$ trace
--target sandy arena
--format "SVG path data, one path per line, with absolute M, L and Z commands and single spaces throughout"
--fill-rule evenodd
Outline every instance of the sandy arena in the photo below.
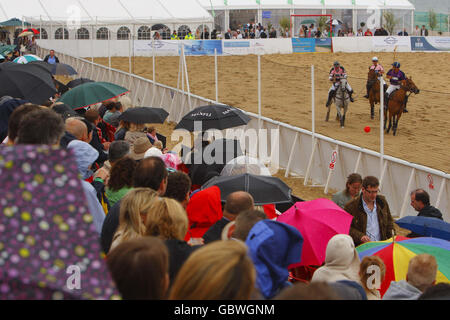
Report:
M 376 105 L 376 116 L 374 120 L 370 120 L 370 108 L 368 100 L 364 98 L 367 72 L 372 56 L 376 55 L 387 72 L 394 59 L 394 53 L 321 53 L 317 54 L 267 55 L 261 58 L 262 81 L 262 112 L 263 116 L 311 131 L 311 94 L 310 65 L 315 65 L 316 132 L 343 141 L 379 152 L 379 107 Z M 421 92 L 417 95 L 411 94 L 408 105 L 409 113 L 403 114 L 399 122 L 397 136 L 385 135 L 385 154 L 449 173 L 450 161 L 448 154 L 450 147 L 450 115 L 448 111 L 450 96 L 450 69 L 448 53 L 396 53 L 396 61 L 401 62 L 401 70 L 411 77 Z M 219 101 L 257 114 L 257 56 L 251 55 L 218 57 L 219 71 Z M 333 104 L 330 122 L 325 122 L 326 109 L 325 104 L 329 87 L 328 72 L 336 59 L 347 69 L 350 83 L 354 90 L 355 103 L 350 105 L 346 118 L 346 125 L 343 130 L 334 119 L 335 109 Z M 215 100 L 214 70 L 214 57 L 186 57 L 189 75 L 191 93 Z M 156 57 L 156 81 L 173 87 L 177 86 L 179 57 Z M 307 200 L 332 195 L 324 195 L 322 188 L 303 187 L 303 179 L 289 178 L 284 180 L 292 187 L 294 192 Z M 136 57 L 133 61 L 133 72 L 148 79 L 152 79 L 152 58 Z M 128 71 L 128 57 L 112 58 L 112 68 Z M 107 65 L 108 58 L 97 58 L 94 62 Z M 160 130 L 169 133 L 172 126 L 161 126 Z M 372 127 L 369 133 L 363 132 L 366 126 Z M 281 171 L 278 176 L 285 176 Z

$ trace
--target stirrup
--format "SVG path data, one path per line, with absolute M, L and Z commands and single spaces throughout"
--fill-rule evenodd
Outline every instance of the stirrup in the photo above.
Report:
M 364 98 L 368 99 L 369 97 L 369 95 L 367 94 L 363 96 Z

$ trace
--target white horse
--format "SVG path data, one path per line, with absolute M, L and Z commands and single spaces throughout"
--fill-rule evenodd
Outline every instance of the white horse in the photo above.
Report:
M 340 122 L 341 128 L 344 128 L 345 118 L 345 117 L 348 107 L 350 101 L 350 97 L 348 91 L 346 90 L 347 80 L 348 79 L 342 78 L 338 81 L 337 85 L 336 92 L 334 99 L 337 111 L 337 115 L 336 119 L 341 121 Z M 327 115 L 326 118 L 326 122 L 329 119 L 330 107 L 328 107 Z M 343 110 L 343 112 L 341 112 L 341 107 Z

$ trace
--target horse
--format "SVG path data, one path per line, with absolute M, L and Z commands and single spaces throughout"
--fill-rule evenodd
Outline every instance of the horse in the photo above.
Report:
M 338 81 L 338 85 L 334 99 L 337 111 L 337 120 L 341 120 L 340 121 L 341 128 L 344 128 L 345 119 L 345 115 L 347 111 L 350 100 L 350 98 L 349 94 L 346 89 L 347 81 L 347 79 L 343 78 L 342 78 Z M 326 117 L 326 121 L 328 121 L 330 112 L 330 107 L 328 107 L 327 115 Z M 343 110 L 343 115 L 341 112 L 341 107 Z
M 380 82 L 378 78 L 378 74 L 376 73 L 374 69 L 370 69 L 368 73 L 368 77 L 367 84 L 372 86 L 371 87 L 369 91 L 369 101 L 371 109 L 371 119 L 374 119 L 374 110 L 375 104 L 380 103 Z
M 395 137 L 398 126 L 398 123 L 401 116 L 406 105 L 409 95 L 407 94 L 408 92 L 418 94 L 420 91 L 410 77 L 405 80 L 401 81 L 400 89 L 393 91 L 389 99 L 387 107 L 389 114 L 389 125 L 386 132 L 387 134 L 393 126 L 393 134 Z M 384 129 L 386 129 L 387 112 L 385 112 L 384 119 Z

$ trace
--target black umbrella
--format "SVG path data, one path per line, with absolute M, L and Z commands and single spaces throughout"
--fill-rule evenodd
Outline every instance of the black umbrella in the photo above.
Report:
M 225 202 L 228 195 L 236 191 L 245 191 L 252 195 L 254 200 L 255 205 L 274 204 L 290 202 L 291 200 L 291 188 L 278 178 L 268 176 L 254 175 L 246 173 L 241 175 L 231 176 L 226 176 L 214 177 L 203 185 L 201 189 L 205 189 L 214 185 L 216 185 L 221 191 L 221 200 Z
M 56 64 L 51 64 L 52 68 L 52 74 L 55 75 L 60 75 L 69 76 L 77 74 L 77 73 L 74 68 L 67 64 L 59 63 L 54 63 Z
M 67 86 L 70 88 L 73 88 L 79 85 L 90 82 L 94 82 L 96 81 L 86 78 L 80 78 L 73 80 L 68 83 L 67 82 Z
M 164 123 L 169 114 L 167 111 L 161 108 L 145 107 L 138 107 L 134 108 L 130 108 L 124 112 L 119 116 L 118 120 L 121 120 L 133 123 L 141 124 L 146 123 Z
M 175 128 L 176 129 L 185 129 L 191 132 L 194 132 L 194 122 L 202 122 L 202 131 L 205 131 L 209 129 L 217 129 L 222 130 L 247 124 L 251 120 L 249 116 L 239 109 L 225 105 L 209 105 L 196 108 L 185 115 Z
M 22 65 L 11 62 L 8 62 L 0 64 L 0 97 L 7 95 L 27 100 L 33 103 L 39 104 L 43 103 L 55 94 L 57 91 L 51 75 L 48 71 L 41 67 L 33 64 L 28 64 Z
M 65 84 L 55 79 L 54 78 L 55 86 L 57 89 L 58 93 L 62 94 L 61 95 L 68 91 L 69 89 Z

